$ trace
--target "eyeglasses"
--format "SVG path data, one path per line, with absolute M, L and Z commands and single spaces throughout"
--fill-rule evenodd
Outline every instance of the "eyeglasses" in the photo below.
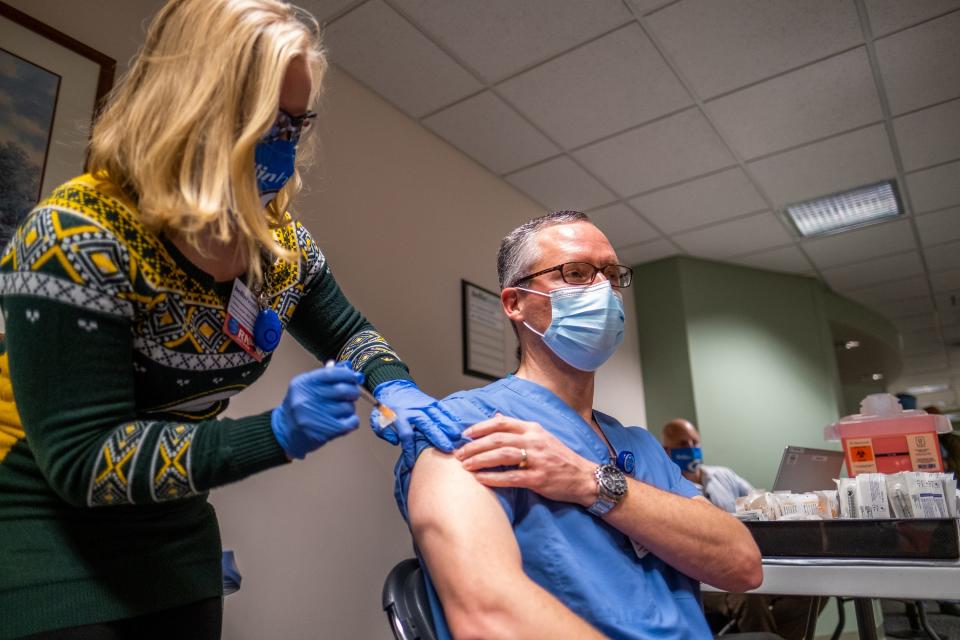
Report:
M 612 286 L 620 288 L 629 287 L 632 282 L 633 270 L 627 266 L 615 264 L 602 267 L 598 267 L 589 263 L 579 262 L 570 262 L 559 265 L 516 279 L 511 286 L 516 286 L 522 282 L 555 271 L 559 271 L 564 282 L 573 285 L 589 285 L 593 283 L 597 274 L 602 272 L 605 278 L 609 280 Z
M 286 140 L 291 141 L 295 145 L 298 143 L 302 135 L 309 130 L 313 120 L 317 117 L 317 113 L 309 111 L 300 116 L 294 116 L 281 108 L 278 112 L 277 116 L 272 126 L 260 140 L 264 142 L 271 142 L 277 140 Z

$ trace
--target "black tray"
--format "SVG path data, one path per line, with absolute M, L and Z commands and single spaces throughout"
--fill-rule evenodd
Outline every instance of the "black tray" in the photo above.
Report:
M 960 530 L 957 519 L 885 519 L 881 520 L 771 521 L 750 521 L 745 523 L 756 541 L 762 555 L 766 557 L 787 557 L 953 559 L 960 558 Z

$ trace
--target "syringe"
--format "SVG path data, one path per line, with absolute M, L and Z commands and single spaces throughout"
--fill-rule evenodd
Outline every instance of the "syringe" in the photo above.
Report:
M 361 395 L 367 400 L 372 403 L 375 408 L 379 410 L 378 426 L 381 430 L 394 422 L 396 418 L 396 413 L 390 408 L 378 401 L 368 389 L 361 385 L 360 390 Z M 335 361 L 331 359 L 325 363 L 325 367 L 329 368 L 335 366 Z

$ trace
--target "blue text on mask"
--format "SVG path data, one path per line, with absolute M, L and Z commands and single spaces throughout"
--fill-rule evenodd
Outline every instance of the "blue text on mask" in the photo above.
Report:
M 702 451 L 700 447 L 687 447 L 683 448 L 670 448 L 670 459 L 680 467 L 681 471 L 691 473 L 695 473 L 702 462 Z
M 295 170 L 296 146 L 292 141 L 280 139 L 258 143 L 255 150 L 255 172 L 258 188 L 261 198 L 261 202 L 265 205 L 275 198 L 277 193 L 293 175 Z

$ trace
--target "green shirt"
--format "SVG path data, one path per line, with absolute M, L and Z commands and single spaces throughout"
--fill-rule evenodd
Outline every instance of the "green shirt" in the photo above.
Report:
M 234 395 L 253 383 L 269 365 L 270 355 L 258 363 L 222 331 L 232 283 L 218 283 L 187 260 L 167 239 L 144 228 L 134 207 L 88 174 L 61 186 L 26 217 L 0 259 L 0 299 L 7 329 L 0 362 L 0 638 L 133 616 L 221 595 L 220 544 L 216 517 L 206 498 L 209 490 L 288 461 L 270 429 L 270 412 L 241 419 L 216 419 Z M 286 330 L 319 359 L 351 360 L 370 388 L 390 379 L 410 379 L 407 369 L 387 343 L 342 294 L 319 248 L 303 226 L 292 220 L 274 234 L 281 245 L 299 254 L 299 261 L 278 261 L 265 268 L 263 300 L 278 313 Z

